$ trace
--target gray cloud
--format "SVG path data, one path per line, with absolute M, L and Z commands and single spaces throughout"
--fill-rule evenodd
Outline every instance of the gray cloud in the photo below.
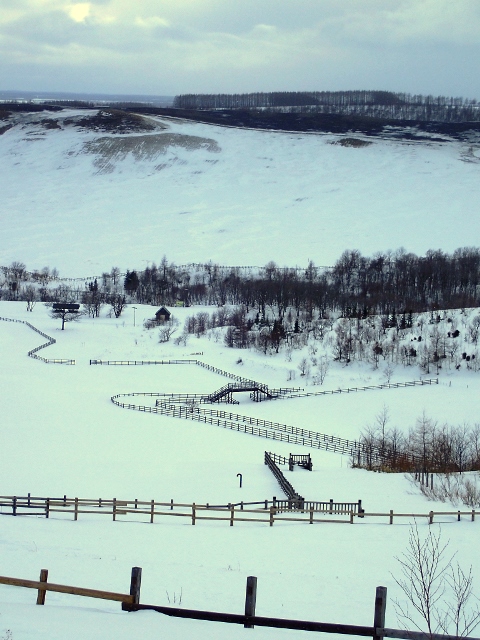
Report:
M 363 0 L 144 0 L 94 0 L 76 7 L 64 0 L 2 0 L 2 6 L 7 8 L 0 20 L 0 82 L 3 88 L 32 88 L 32 82 L 51 83 L 35 89 L 61 89 L 66 77 L 65 91 L 85 90 L 90 81 L 90 91 L 162 93 L 229 91 L 374 88 L 477 97 L 480 93 L 480 82 L 475 62 L 480 56 L 480 2 L 476 0 Z

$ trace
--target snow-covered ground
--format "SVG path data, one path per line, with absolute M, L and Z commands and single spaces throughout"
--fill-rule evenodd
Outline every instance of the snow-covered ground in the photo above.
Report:
M 58 119 L 60 128 L 24 122 L 0 135 L 2 219 L 0 266 L 19 260 L 30 270 L 56 266 L 64 277 L 97 276 L 113 267 L 141 269 L 165 256 L 176 264 L 213 261 L 233 265 L 263 265 L 272 259 L 281 265 L 332 264 L 344 250 L 356 248 L 365 254 L 401 247 L 420 254 L 433 247 L 449 251 L 479 241 L 479 149 L 456 142 L 411 143 L 377 139 L 362 148 L 341 147 L 336 136 L 238 130 L 163 119 L 151 133 L 116 135 L 77 130 L 63 121 L 79 114 L 67 112 L 36 115 L 35 120 Z M 225 348 L 221 340 L 191 338 L 186 347 L 158 343 L 156 332 L 142 328 L 153 308 L 137 305 L 136 327 L 131 307 L 118 319 L 104 317 L 69 324 L 63 332 L 40 303 L 28 314 L 24 303 L 0 302 L 0 316 L 28 321 L 58 341 L 40 354 L 49 358 L 75 358 L 76 366 L 46 364 L 25 355 L 43 339 L 25 325 L 0 321 L 0 495 L 56 495 L 192 502 L 230 502 L 270 499 L 282 491 L 262 461 L 265 449 L 284 455 L 309 451 L 195 422 L 123 410 L 109 401 L 113 394 L 136 392 L 211 392 L 229 380 L 199 367 L 181 365 L 132 367 L 90 366 L 90 359 L 200 358 L 213 366 L 275 386 L 299 386 L 299 379 L 287 381 L 298 362 Z M 0 574 L 37 580 L 41 568 L 47 568 L 52 582 L 123 592 L 128 591 L 131 566 L 143 567 L 142 602 L 195 608 L 242 613 L 247 575 L 258 576 L 258 615 L 371 625 L 376 585 L 388 586 L 387 626 L 397 626 L 392 601 L 401 595 L 391 573 L 398 574 L 397 556 L 407 547 L 409 521 L 391 526 L 368 519 L 354 524 L 254 524 L 199 521 L 193 528 L 187 519 L 160 518 L 153 524 L 82 515 L 79 520 L 0 517 Z M 423 413 L 443 424 L 478 423 L 480 381 L 477 372 L 442 372 L 439 385 L 259 403 L 240 398 L 239 413 L 352 439 L 386 407 L 392 424 L 407 431 Z M 240 638 L 251 632 L 260 638 L 299 638 L 302 632 L 256 629 L 252 632 L 237 626 L 166 618 L 156 613 L 125 613 L 114 603 L 48 592 L 46 607 L 35 606 L 35 591 L 0 585 L 0 640 L 110 638 Z M 312 500 L 362 501 L 367 511 L 427 512 L 448 509 L 450 505 L 428 502 L 404 476 L 353 470 L 344 456 L 313 450 L 313 473 L 298 469 L 287 475 L 298 492 Z M 449 549 L 479 579 L 478 524 L 466 520 L 441 524 L 443 540 L 451 539 Z M 332 389 L 385 382 L 381 372 L 355 362 L 347 368 L 332 363 L 323 387 Z M 420 377 L 419 371 L 396 369 L 392 382 Z M 175 314 L 182 324 L 190 309 L 177 309 Z M 429 529 L 424 519 L 418 521 L 421 536 Z M 239 489 L 237 473 L 243 473 L 243 487 Z
M 22 117 L 24 122 L 0 135 L 2 212 L 2 240 L 0 248 L 0 266 L 20 259 L 29 270 L 56 267 L 63 277 L 95 276 L 114 267 L 142 269 L 166 255 L 175 264 L 214 262 L 230 265 L 264 265 L 272 259 L 282 266 L 306 266 L 309 259 L 318 265 L 332 265 L 345 249 L 357 249 L 366 255 L 401 247 L 418 254 L 440 248 L 448 252 L 473 243 L 480 237 L 480 219 L 476 214 L 480 197 L 480 155 L 476 145 L 457 142 L 409 142 L 368 138 L 369 145 L 358 148 L 335 145 L 342 137 L 325 134 L 304 134 L 243 130 L 165 119 L 151 119 L 159 128 L 148 133 L 111 134 L 79 129 L 67 124 L 78 112 L 42 113 Z M 58 128 L 39 123 L 47 119 L 58 122 Z
M 276 386 L 286 386 L 284 359 L 228 349 L 218 340 L 192 337 L 186 347 L 158 343 L 156 331 L 145 331 L 142 321 L 152 315 L 152 307 L 137 306 L 135 326 L 131 307 L 118 319 L 103 317 L 67 324 L 64 332 L 41 303 L 29 314 L 24 303 L 0 302 L 0 316 L 26 320 L 58 341 L 40 354 L 48 358 L 75 358 L 75 366 L 46 364 L 27 357 L 27 351 L 44 341 L 23 323 L 0 322 L 1 494 L 115 498 L 186 502 L 232 502 L 269 499 L 283 494 L 262 460 L 265 449 L 281 454 L 312 452 L 314 471 L 284 471 L 298 492 L 311 500 L 362 501 L 366 511 L 422 513 L 450 510 L 449 505 L 427 501 L 404 475 L 371 473 L 350 468 L 347 457 L 232 432 L 214 426 L 120 409 L 109 400 L 113 394 L 136 392 L 210 392 L 229 381 L 200 367 L 184 365 L 123 367 L 89 365 L 90 359 L 122 359 L 197 358 L 226 370 Z M 0 520 L 0 574 L 37 580 L 41 568 L 48 568 L 51 582 L 122 592 L 128 591 L 131 566 L 143 567 L 142 602 L 154 604 L 179 604 L 183 607 L 242 613 L 247 575 L 258 576 L 257 615 L 371 625 L 376 585 L 388 587 L 387 626 L 397 627 L 392 599 L 402 597 L 391 573 L 398 575 L 397 557 L 406 549 L 410 529 L 408 519 L 392 526 L 369 518 L 352 524 L 254 524 L 199 521 L 194 528 L 188 519 L 158 517 L 153 525 L 133 518 L 114 522 L 107 517 L 81 515 L 77 523 L 69 519 L 3 516 Z M 251 632 L 262 638 L 298 638 L 302 632 L 256 629 L 252 632 L 233 625 L 170 619 L 154 612 L 122 613 L 119 604 L 48 592 L 45 607 L 35 606 L 36 591 L 0 585 L 0 638 L 18 640 L 79 638 L 199 638 L 242 637 Z M 237 412 L 353 439 L 386 405 L 393 423 L 407 430 L 424 411 L 433 419 L 454 424 L 478 421 L 479 374 L 465 371 L 441 376 L 439 385 L 259 403 L 241 397 Z M 477 581 L 480 574 L 478 553 L 478 523 L 451 517 L 433 526 L 466 569 L 472 564 Z M 332 364 L 324 385 L 325 389 L 383 382 L 381 372 L 359 365 L 346 368 Z M 425 518 L 417 521 L 421 536 L 429 530 Z M 191 309 L 174 310 L 181 324 Z M 409 372 L 393 380 L 419 377 Z M 243 473 L 243 487 L 239 489 L 237 473 Z

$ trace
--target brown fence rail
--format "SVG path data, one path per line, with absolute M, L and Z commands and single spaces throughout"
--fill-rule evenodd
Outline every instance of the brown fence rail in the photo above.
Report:
M 356 503 L 305 501 L 301 507 L 288 500 L 268 500 L 251 503 L 232 503 L 225 505 L 217 505 L 188 503 L 164 502 L 137 500 L 123 500 L 115 498 L 97 499 L 33 497 L 29 496 L 0 496 L 0 515 L 54 517 L 58 514 L 69 515 L 76 521 L 80 515 L 108 515 L 115 521 L 124 516 L 140 516 L 145 521 L 153 523 L 156 518 L 166 516 L 186 518 L 194 525 L 200 520 L 225 521 L 231 526 L 236 522 L 268 523 L 270 527 L 276 522 L 297 522 L 309 524 L 331 522 L 351 524 L 373 518 L 377 521 L 385 519 L 390 525 L 399 520 L 425 518 L 430 525 L 437 518 L 444 522 L 460 521 L 465 518 L 475 522 L 476 510 L 431 511 L 426 513 L 377 512 L 363 510 L 361 500 Z
M 246 581 L 244 613 L 238 614 L 160 606 L 140 603 L 142 567 L 132 567 L 129 594 L 124 594 L 52 583 L 48 582 L 48 570 L 42 568 L 39 581 L 0 576 L 0 584 L 34 589 L 38 590 L 37 605 L 44 605 L 46 593 L 50 591 L 80 596 L 121 602 L 122 610 L 129 612 L 152 610 L 171 617 L 237 624 L 243 624 L 244 628 L 264 627 L 368 637 L 378 640 L 386 637 L 409 640 L 424 640 L 428 636 L 428 640 L 458 640 L 458 636 L 438 634 L 428 634 L 424 632 L 385 628 L 387 588 L 382 586 L 376 587 L 372 626 L 352 625 L 260 616 L 256 615 L 257 599 L 257 584 L 258 580 L 256 576 L 248 576 Z M 476 637 L 469 640 L 480 640 Z

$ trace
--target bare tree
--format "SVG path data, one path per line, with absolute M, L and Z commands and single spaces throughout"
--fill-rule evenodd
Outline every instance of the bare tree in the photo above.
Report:
M 121 314 L 127 305 L 125 296 L 120 294 L 114 294 L 109 298 L 109 302 L 111 306 L 111 310 L 114 312 L 115 318 L 119 318 Z
M 24 298 L 27 304 L 26 310 L 32 312 L 38 298 L 36 289 L 33 286 L 29 285 L 25 289 L 24 294 Z
M 393 600 L 399 622 L 405 628 L 413 626 L 430 638 L 439 631 L 459 637 L 464 637 L 471 633 L 480 622 L 480 610 L 477 603 L 472 605 L 470 601 L 474 598 L 472 586 L 473 579 L 471 566 L 466 574 L 455 560 L 455 554 L 449 556 L 448 549 L 449 543 L 442 543 L 440 530 L 437 535 L 431 527 L 426 535 L 422 540 L 416 523 L 410 530 L 408 547 L 402 555 L 396 558 L 400 566 L 401 577 L 392 576 L 405 598 Z
M 180 323 L 177 319 L 172 317 L 169 321 L 167 321 L 163 324 L 159 330 L 159 343 L 165 343 L 169 341 L 171 337 L 177 330 Z

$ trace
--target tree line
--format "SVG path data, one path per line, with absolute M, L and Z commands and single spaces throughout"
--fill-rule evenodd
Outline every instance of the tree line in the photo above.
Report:
M 480 120 L 480 110 L 476 99 L 465 99 L 461 97 L 452 97 L 378 91 L 353 91 L 271 92 L 261 92 L 238 94 L 182 94 L 174 97 L 174 108 L 199 110 L 232 109 L 260 109 L 329 114 L 352 115 L 401 120 L 456 122 L 470 122 Z
M 117 266 L 95 278 L 68 280 L 60 278 L 56 268 L 29 272 L 21 261 L 0 269 L 0 300 L 20 300 L 32 297 L 44 302 L 67 301 L 77 302 L 92 293 L 101 300 L 113 294 L 125 294 L 127 302 L 157 305 L 243 305 L 248 310 L 256 308 L 263 319 L 268 315 L 282 322 L 287 309 L 293 309 L 298 316 L 303 311 L 310 320 L 316 311 L 323 315 L 333 311 L 346 318 L 366 318 L 372 315 L 385 315 L 394 318 L 427 311 L 478 307 L 480 295 L 480 248 L 464 246 L 450 254 L 439 250 L 429 250 L 423 257 L 400 249 L 394 252 L 377 253 L 371 257 L 364 256 L 357 250 L 346 250 L 332 267 L 320 267 L 310 261 L 306 267 L 281 267 L 272 261 L 261 267 L 228 267 L 211 263 L 186 265 L 176 265 L 164 257 L 157 266 L 154 262 L 145 269 L 122 272 Z
M 480 469 L 480 422 L 473 425 L 463 423 L 458 425 L 440 424 L 423 413 L 416 421 L 415 425 L 407 432 L 391 426 L 388 407 L 384 406 L 372 425 L 368 425 L 362 432 L 360 440 L 365 452 L 358 460 L 352 460 L 353 465 L 363 467 L 371 470 L 440 473 L 459 473 Z

